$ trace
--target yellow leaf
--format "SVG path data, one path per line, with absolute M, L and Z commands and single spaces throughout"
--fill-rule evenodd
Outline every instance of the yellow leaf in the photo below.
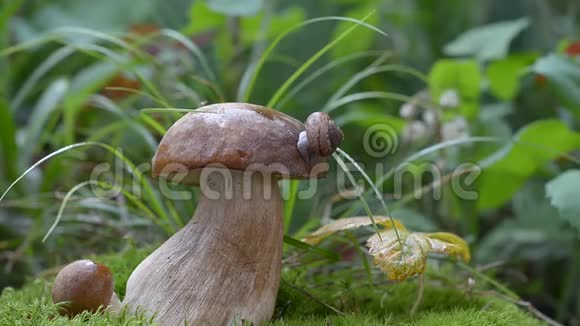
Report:
M 367 246 L 371 255 L 374 256 L 374 264 L 378 266 L 387 276 L 390 280 L 402 281 L 416 274 L 420 274 L 424 273 L 427 263 L 427 255 L 430 253 L 437 253 L 460 257 L 468 262 L 470 258 L 469 248 L 464 240 L 457 236 L 449 233 L 430 233 L 410 232 L 406 230 L 399 230 L 400 243 L 394 230 L 388 230 L 374 235 L 367 242 Z
M 329 236 L 340 231 L 351 229 L 363 226 L 372 225 L 372 220 L 367 216 L 360 216 L 358 217 L 353 217 L 337 219 L 330 223 L 323 226 L 306 237 L 301 240 L 314 246 L 324 239 Z M 398 230 L 407 230 L 399 220 L 391 220 L 390 218 L 383 216 L 374 216 L 375 223 L 386 229 L 396 228 Z
M 437 232 L 435 233 L 429 233 L 425 235 L 431 242 L 432 252 L 434 252 L 462 258 L 464 261 L 469 262 L 471 258 L 470 253 L 469 247 L 465 240 L 455 234 L 443 232 Z

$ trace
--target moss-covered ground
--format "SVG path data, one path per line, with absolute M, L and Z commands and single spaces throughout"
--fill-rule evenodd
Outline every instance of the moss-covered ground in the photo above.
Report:
M 430 285 L 426 286 L 423 299 L 417 312 L 411 318 L 410 311 L 416 299 L 417 293 L 416 282 L 411 281 L 397 284 L 383 284 L 371 287 L 351 287 L 348 281 L 333 279 L 325 284 L 310 288 L 306 292 L 290 283 L 293 276 L 287 273 L 281 286 L 273 325 L 462 325 L 542 325 L 542 323 L 514 305 L 496 298 L 468 295 L 458 290 Z M 58 315 L 57 311 L 58 307 L 53 304 L 50 297 L 51 284 L 54 274 L 50 272 L 19 289 L 5 289 L 0 297 L 0 326 L 25 325 L 148 325 L 152 322 L 143 316 L 134 316 L 124 313 L 119 316 L 114 316 L 108 313 L 98 314 L 80 314 L 72 320 Z M 121 255 L 114 255 L 95 257 L 97 261 L 107 264 L 115 274 L 116 292 L 123 298 L 126 280 L 135 266 L 148 254 L 149 250 L 140 250 L 132 249 Z M 332 305 L 345 314 L 341 316 L 320 302 Z

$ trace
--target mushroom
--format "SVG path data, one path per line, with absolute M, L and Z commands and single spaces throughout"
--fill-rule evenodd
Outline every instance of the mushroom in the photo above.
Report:
M 342 133 L 326 113 L 313 113 L 307 120 L 306 127 L 298 121 L 282 113 L 260 106 L 242 103 L 222 103 L 203 107 L 182 117 L 167 132 L 161 141 L 153 161 L 153 175 L 179 179 L 181 183 L 199 186 L 201 191 L 195 214 L 188 224 L 159 247 L 136 268 L 128 279 L 124 304 L 133 310 L 143 309 L 156 316 L 156 321 L 164 325 L 200 324 L 223 325 L 248 320 L 257 325 L 270 319 L 274 310 L 280 275 L 283 238 L 283 203 L 277 183 L 280 178 L 303 179 L 324 177 L 329 168 L 326 161 L 342 140 Z
M 52 298 L 54 303 L 63 303 L 60 310 L 61 314 L 71 317 L 84 311 L 96 312 L 100 308 L 107 308 L 112 304 L 117 309 L 120 307 L 118 298 L 113 290 L 113 278 L 110 269 L 104 265 L 87 259 L 76 261 L 64 267 L 57 275 L 54 282 L 52 292 Z

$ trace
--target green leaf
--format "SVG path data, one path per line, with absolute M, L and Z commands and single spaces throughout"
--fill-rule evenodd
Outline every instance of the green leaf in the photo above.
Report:
M 273 103 L 277 103 L 288 87 L 298 78 L 319 58 L 331 49 L 358 26 L 362 26 L 370 29 L 382 35 L 387 36 L 383 31 L 365 22 L 374 11 L 361 20 L 347 17 L 335 16 L 331 16 L 315 18 L 304 21 L 297 25 L 281 33 L 274 39 L 255 64 L 247 70 L 245 74 L 248 74 L 247 81 L 241 84 L 238 92 L 240 101 L 246 102 L 250 101 L 251 94 L 254 88 L 257 78 L 265 63 L 281 40 L 291 33 L 312 24 L 333 20 L 344 21 L 349 21 L 355 24 L 352 28 L 346 31 L 337 38 L 330 42 L 300 66 L 297 70 L 278 90 L 269 102 Z
M 2 99 L 0 99 L 0 156 L 2 163 L 0 166 L 4 169 L 3 174 L 5 178 L 11 181 L 16 179 L 18 176 L 18 169 L 17 165 L 18 159 L 18 148 L 16 144 L 16 128 L 12 114 L 7 103 Z
M 486 160 L 482 165 L 486 166 L 478 180 L 479 198 L 478 204 L 480 209 L 486 209 L 495 208 L 507 202 L 524 183 L 532 175 L 542 166 L 548 162 L 572 150 L 580 148 L 580 134 L 570 131 L 564 123 L 558 120 L 541 120 L 530 124 L 519 131 L 513 142 L 505 146 Z
M 298 7 L 293 7 L 276 14 L 272 19 L 266 32 L 263 36 L 264 31 L 262 31 L 262 22 L 264 18 L 264 14 L 260 14 L 250 17 L 244 17 L 241 21 L 241 28 L 243 32 L 241 36 L 243 45 L 248 47 L 252 45 L 254 42 L 272 39 L 286 30 L 296 25 L 305 20 L 305 13 L 303 9 Z
M 217 33 L 213 41 L 215 54 L 219 62 L 231 62 L 235 53 L 234 45 L 232 42 L 231 36 L 226 29 L 222 28 Z M 228 82 L 231 82 L 235 74 L 232 74 L 227 65 L 222 68 L 227 70 L 220 71 Z
M 537 261 L 552 259 L 556 256 L 564 257 L 570 254 L 574 245 L 574 236 L 566 230 L 560 230 L 557 232 L 547 232 L 545 228 L 529 227 L 517 221 L 509 219 L 499 224 L 482 239 L 480 241 L 476 255 L 477 261 L 482 263 L 495 262 L 499 260 L 516 261 L 516 260 Z M 547 221 L 551 218 L 554 223 L 553 216 L 546 216 Z
M 77 118 L 89 97 L 103 87 L 119 68 L 112 63 L 104 61 L 99 61 L 85 68 L 76 74 L 70 83 L 70 87 L 63 101 L 64 110 L 65 144 L 70 144 L 74 142 L 74 137 L 76 125 L 75 124 Z
M 39 141 L 43 132 L 51 132 L 45 130 L 46 124 L 55 111 L 57 111 L 61 102 L 69 89 L 70 83 L 65 79 L 57 79 L 49 85 L 36 104 L 29 118 L 29 123 L 26 129 L 25 138 L 25 143 L 28 144 L 22 151 L 21 157 L 23 162 L 27 165 L 32 164 L 32 158 L 36 151 L 43 146 Z
M 81 27 L 96 30 L 103 32 L 123 32 L 129 25 L 144 22 L 153 11 L 157 1 L 146 1 L 136 5 L 134 1 L 130 0 L 102 0 L 98 1 L 86 0 L 75 0 L 77 1 L 56 2 L 58 1 L 45 2 L 45 5 L 39 6 L 38 10 L 28 10 L 27 19 L 15 21 L 17 28 L 15 28 L 15 36 L 18 42 L 25 42 L 38 37 L 48 31 L 63 27 Z
M 555 178 L 546 185 L 546 194 L 551 200 L 551 204 L 558 209 L 560 216 L 569 222 L 576 230 L 580 231 L 580 202 L 579 198 L 580 188 L 580 170 L 569 170 Z
M 561 234 L 561 227 L 563 223 L 559 223 L 551 217 L 559 215 L 557 209 L 551 205 L 548 198 L 546 198 L 546 183 L 542 180 L 532 180 L 527 181 L 524 187 L 513 196 L 513 211 L 515 216 L 515 220 L 521 227 L 542 229 L 546 233 Z
M 319 59 L 326 53 L 338 44 L 352 32 L 356 30 L 358 27 L 363 26 L 375 31 L 382 35 L 386 35 L 385 33 L 372 25 L 365 22 L 365 21 L 375 14 L 374 10 L 360 20 L 352 18 L 342 17 L 336 17 L 336 19 L 344 21 L 350 21 L 354 23 L 347 29 L 319 50 L 301 65 L 278 89 L 268 102 L 266 106 L 269 107 L 275 107 L 284 94 L 287 92 L 291 85 Z M 261 60 L 267 57 L 278 39 L 263 53 Z M 304 26 L 310 21 L 305 21 L 299 26 Z M 327 18 L 325 17 L 321 17 L 319 21 Z M 258 66 L 256 69 L 255 74 L 259 71 Z M 279 38 L 284 36 L 286 34 L 282 34 Z M 311 22 L 315 20 L 310 20 Z
M 372 236 L 367 242 L 367 246 L 371 255 L 375 257 L 373 262 L 385 273 L 390 280 L 402 281 L 416 274 L 423 274 L 427 265 L 427 255 L 430 253 L 437 253 L 460 258 L 465 261 L 469 261 L 471 257 L 469 246 L 463 239 L 453 234 L 444 232 L 430 233 L 410 232 L 406 230 L 400 230 L 399 235 L 404 245 L 399 245 L 396 235 L 394 230 L 388 230 Z
M 504 59 L 500 59 L 492 62 L 487 66 L 486 75 L 490 84 L 489 86 L 492 94 L 502 100 L 512 100 L 517 94 L 519 90 L 520 84 L 519 80 L 524 69 L 531 64 L 537 58 L 537 54 L 533 53 L 527 54 L 511 55 Z
M 552 206 L 546 196 L 545 183 L 540 180 L 529 180 L 513 197 L 513 210 L 514 218 L 505 220 L 498 225 L 481 240 L 476 254 L 477 260 L 483 263 L 501 260 L 519 260 L 519 259 L 536 261 L 546 259 L 555 255 L 564 256 L 570 254 L 565 248 L 569 248 L 572 252 L 575 231 L 570 228 L 563 229 L 560 219 L 554 219 L 558 214 L 557 209 Z
M 204 1 L 194 1 L 190 9 L 189 16 L 189 20 L 190 22 L 188 26 L 184 28 L 182 32 L 185 34 L 194 34 L 205 31 L 215 28 L 221 27 L 225 24 L 227 17 L 213 11 L 208 7 Z
M 386 114 L 384 111 L 384 107 L 380 105 L 370 104 L 365 103 L 365 104 L 352 105 L 352 110 L 346 110 L 342 113 L 334 118 L 335 123 L 340 127 L 353 123 L 366 128 L 381 124 L 389 126 L 397 133 L 401 131 L 405 125 L 405 120 L 393 115 Z
M 538 60 L 531 69 L 536 73 L 546 77 L 550 86 L 565 106 L 566 106 L 570 109 L 575 109 L 580 114 L 580 65 L 576 64 L 568 58 L 557 54 L 551 54 Z
M 458 108 L 459 112 L 468 118 L 474 118 L 478 115 L 481 78 L 481 74 L 479 64 L 474 60 L 462 60 L 444 59 L 436 62 L 433 67 L 429 75 L 429 86 L 434 99 L 438 102 L 440 98 L 446 91 L 453 90 L 459 93 L 460 103 Z
M 212 11 L 216 12 L 230 16 L 249 16 L 254 15 L 263 7 L 264 0 L 206 0 L 208 6 Z
M 510 43 L 518 34 L 528 27 L 530 23 L 528 18 L 523 18 L 515 20 L 500 22 L 486 25 L 469 30 L 465 32 L 452 42 L 446 45 L 444 50 L 446 54 L 454 56 L 474 56 L 481 61 L 485 61 L 493 59 L 497 59 L 505 57 L 508 53 Z
M 299 180 L 285 180 L 285 182 L 288 182 L 289 190 L 289 194 L 284 204 L 284 232 L 287 233 L 291 227 L 292 223 L 293 214 L 296 203 L 297 196 L 299 187 Z
M 333 58 L 343 57 L 353 53 L 365 51 L 371 48 L 375 35 L 371 30 L 358 28 L 350 33 L 348 37 L 341 43 L 336 45 L 334 49 L 330 53 Z M 348 11 L 344 15 L 348 17 L 362 17 L 373 11 L 374 8 L 370 6 L 364 6 Z M 344 32 L 349 29 L 352 25 L 351 23 L 342 21 L 338 23 L 331 38 L 336 39 Z M 365 21 L 371 25 L 377 25 L 379 21 L 378 15 L 372 15 Z

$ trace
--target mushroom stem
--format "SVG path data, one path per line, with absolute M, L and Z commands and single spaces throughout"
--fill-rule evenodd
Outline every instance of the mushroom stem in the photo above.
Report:
M 134 271 L 128 280 L 126 294 L 123 304 L 136 311 L 140 305 L 152 314 L 157 312 L 156 321 L 164 325 L 182 325 L 186 322 L 191 325 L 224 325 L 247 319 L 258 325 L 270 319 L 273 314 L 280 276 L 283 235 L 283 205 L 276 179 L 259 172 L 214 169 L 206 179 L 201 178 L 201 194 L 195 215 L 189 223 L 143 261 Z

